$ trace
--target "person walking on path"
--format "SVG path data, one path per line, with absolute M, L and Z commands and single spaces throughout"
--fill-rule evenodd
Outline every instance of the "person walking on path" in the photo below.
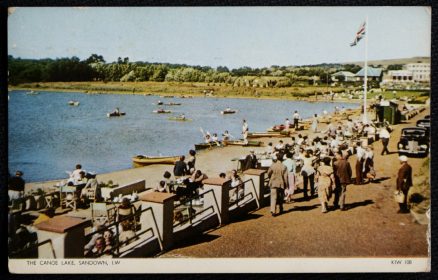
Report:
M 282 214 L 283 212 L 284 190 L 288 185 L 288 172 L 286 166 L 283 165 L 282 161 L 282 155 L 277 155 L 276 159 L 274 159 L 274 162 L 268 170 L 267 174 L 269 178 L 270 196 L 270 210 L 272 216 L 276 216 L 276 209 L 277 203 L 279 206 L 279 213 Z
M 339 189 L 335 191 L 335 195 L 334 204 L 335 210 L 339 206 L 342 211 L 346 211 L 345 205 L 345 201 L 347 185 L 351 183 L 352 170 L 350 164 L 342 154 L 340 151 L 336 153 L 336 161 L 334 164 L 336 171 L 335 175 L 338 177 L 339 183 Z
M 404 195 L 404 201 L 401 203 L 399 203 L 399 208 L 400 208 L 397 213 L 408 213 L 410 212 L 407 206 L 407 199 L 409 188 L 413 185 L 412 182 L 412 168 L 407 162 L 408 160 L 406 156 L 403 155 L 399 157 L 399 158 L 401 166 L 398 172 L 397 181 L 396 187 L 397 191 L 402 191 Z
M 292 153 L 288 152 L 287 154 L 286 152 L 286 160 L 283 161 L 283 165 L 285 165 L 287 169 L 288 173 L 288 188 L 285 190 L 286 200 L 287 203 L 292 202 L 292 197 L 294 193 L 295 189 L 295 184 L 296 180 L 295 177 L 296 165 L 295 160 L 292 159 Z
M 363 169 L 365 158 L 365 149 L 361 146 L 359 146 L 358 145 L 356 154 L 357 156 L 355 168 L 356 173 L 355 184 L 358 185 L 362 185 L 363 181 Z
M 388 146 L 389 142 L 390 135 L 385 125 L 384 127 L 382 127 L 379 133 L 379 138 L 381 139 L 382 143 L 383 149 L 381 153 L 381 155 L 384 155 L 384 153 L 389 154 L 391 154 L 390 153 L 387 146 Z
M 334 175 L 334 171 L 332 166 L 330 166 L 331 160 L 328 156 L 322 159 L 323 165 L 319 166 L 316 173 L 316 180 L 318 184 L 318 195 L 321 205 L 321 209 L 322 213 L 327 213 L 328 202 L 331 196 L 335 180 Z
M 298 129 L 300 116 L 298 113 L 298 111 L 295 111 L 293 115 L 294 125 L 294 129 L 296 130 Z
M 313 155 L 313 151 L 311 150 L 306 150 L 304 154 L 305 155 L 299 158 L 303 161 L 303 166 L 301 170 L 301 174 L 303 177 L 303 195 L 305 200 L 309 199 L 308 198 L 308 184 L 310 184 L 310 196 L 313 197 L 315 192 L 314 183 L 314 176 L 315 170 L 313 166 L 313 163 L 316 158 Z

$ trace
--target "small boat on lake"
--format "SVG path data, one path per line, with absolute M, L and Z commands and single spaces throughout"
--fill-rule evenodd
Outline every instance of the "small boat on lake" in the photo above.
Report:
M 180 117 L 169 117 L 168 120 L 177 121 L 184 121 L 182 122 L 188 121 L 192 121 L 192 119 Z
M 120 113 L 114 112 L 110 112 L 112 113 L 107 113 L 107 117 L 118 117 L 123 116 L 127 113 L 123 112 L 118 112 Z
M 154 164 L 175 164 L 175 162 L 179 160 L 179 156 L 154 156 L 138 155 L 134 157 L 132 157 L 133 166 L 135 167 L 139 167 L 146 166 Z
M 72 106 L 79 106 L 80 102 L 78 101 L 69 101 L 68 104 Z
M 157 110 L 154 110 L 153 113 L 162 114 L 168 113 L 172 113 L 172 111 L 168 110 L 161 109 Z
M 170 106 L 174 106 L 181 105 L 181 103 L 175 103 L 172 102 L 168 103 L 162 105 Z
M 39 93 L 40 92 L 36 92 L 32 90 L 28 92 L 27 91 L 26 95 L 38 95 Z
M 236 110 L 231 110 L 230 108 L 226 108 L 228 109 L 221 111 L 221 114 L 232 114 L 236 113 Z
M 263 142 L 261 141 L 257 141 L 251 140 L 253 141 L 248 141 L 248 143 L 246 143 L 242 140 L 224 140 L 223 142 L 224 146 L 228 145 L 245 146 L 252 146 L 257 147 L 262 146 Z

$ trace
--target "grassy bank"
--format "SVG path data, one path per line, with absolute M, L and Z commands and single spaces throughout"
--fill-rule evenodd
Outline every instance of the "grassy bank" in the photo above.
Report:
M 49 83 L 32 83 L 22 84 L 9 88 L 14 89 L 52 90 L 61 91 L 76 91 L 93 94 L 108 93 L 133 94 L 143 94 L 184 96 L 203 96 L 207 93 L 211 93 L 215 96 L 221 97 L 270 98 L 280 98 L 301 99 L 314 98 L 315 92 L 320 95 L 328 90 L 335 92 L 340 92 L 345 89 L 338 87 L 310 86 L 275 88 L 267 88 L 240 86 L 238 87 L 223 83 L 198 83 L 156 82 L 51 82 Z

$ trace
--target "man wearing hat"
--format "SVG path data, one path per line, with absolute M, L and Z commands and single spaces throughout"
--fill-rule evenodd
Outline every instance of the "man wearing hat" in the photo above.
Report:
M 279 205 L 280 215 L 283 211 L 284 193 L 284 189 L 289 186 L 288 177 L 288 172 L 286 166 L 282 162 L 282 155 L 277 155 L 277 159 L 274 159 L 274 163 L 269 167 L 267 174 L 269 178 L 269 185 L 271 192 L 270 197 L 271 195 L 270 202 L 270 209 L 272 216 L 276 216 L 276 208 L 277 204 Z
M 409 189 L 413 184 L 412 183 L 412 167 L 407 163 L 408 159 L 405 155 L 403 155 L 399 157 L 399 158 L 401 165 L 401 166 L 398 172 L 397 183 L 396 187 L 398 191 L 402 191 L 404 195 L 404 202 L 399 204 L 400 209 L 399 209 L 397 213 L 409 213 L 409 210 L 407 206 L 407 197 Z
M 25 182 L 23 178 L 22 177 L 23 173 L 20 171 L 16 171 L 15 176 L 14 176 L 9 179 L 8 186 L 8 192 L 9 200 L 14 200 L 23 197 L 24 192 Z

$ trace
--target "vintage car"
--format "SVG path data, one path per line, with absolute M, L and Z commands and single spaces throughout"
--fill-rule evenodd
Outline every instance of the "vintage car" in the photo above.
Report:
M 416 126 L 419 127 L 423 127 L 429 129 L 430 129 L 430 117 L 429 119 L 423 118 L 425 119 L 421 119 L 416 122 Z
M 398 143 L 398 153 L 401 155 L 413 156 L 415 155 L 422 156 L 426 156 L 429 151 L 429 134 L 428 129 L 420 127 L 410 127 L 401 129 L 401 135 L 400 140 Z

